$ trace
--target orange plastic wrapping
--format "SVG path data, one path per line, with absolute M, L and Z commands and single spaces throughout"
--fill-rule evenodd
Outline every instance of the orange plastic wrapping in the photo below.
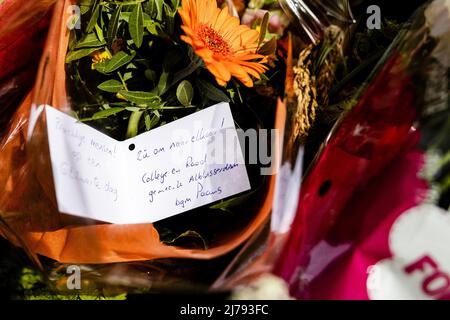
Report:
M 20 0 L 4 0 L 0 2 L 0 136 L 4 134 L 9 120 L 21 101 L 33 85 L 45 39 L 50 19 L 51 7 L 56 0 L 51 0 L 35 2 Z
M 40 105 L 48 104 L 64 112 L 71 109 L 66 98 L 65 59 L 68 44 L 69 32 L 65 22 L 68 18 L 67 8 L 73 1 L 61 0 L 56 3 L 47 40 L 34 89 L 22 104 L 16 113 L 9 131 L 0 144 L 0 187 L 3 191 L 0 195 L 0 212 L 7 223 L 20 237 L 29 249 L 34 253 L 46 256 L 64 263 L 107 263 L 172 258 L 211 259 L 225 254 L 236 248 L 250 238 L 269 219 L 274 191 L 275 175 L 268 179 L 266 195 L 252 221 L 238 230 L 231 230 L 220 240 L 207 249 L 189 249 L 162 244 L 157 231 L 152 224 L 129 225 L 99 224 L 59 213 L 57 208 L 49 156 L 48 143 L 43 112 L 28 138 L 30 112 L 34 118 L 37 113 L 30 111 Z M 283 108 L 277 107 L 276 128 L 281 128 L 284 123 Z

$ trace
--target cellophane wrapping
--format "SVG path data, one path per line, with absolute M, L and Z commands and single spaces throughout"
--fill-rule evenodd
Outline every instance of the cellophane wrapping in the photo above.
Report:
M 274 272 L 287 281 L 292 295 L 301 299 L 448 299 L 448 284 L 449 260 L 445 245 L 450 228 L 448 171 L 450 106 L 448 97 L 450 56 L 449 37 L 450 1 L 436 0 L 418 9 L 405 30 L 400 33 L 370 78 L 355 97 L 355 106 L 337 125 L 304 181 L 293 227 Z

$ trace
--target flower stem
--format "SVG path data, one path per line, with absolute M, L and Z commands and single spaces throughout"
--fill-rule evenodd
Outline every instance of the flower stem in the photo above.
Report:
M 125 90 L 128 91 L 128 89 L 125 81 L 120 72 L 117 72 L 118 75 L 122 83 L 122 86 L 123 84 Z
M 128 139 L 136 136 L 138 132 L 139 123 L 143 113 L 143 111 L 133 111 L 129 119 L 126 137 Z

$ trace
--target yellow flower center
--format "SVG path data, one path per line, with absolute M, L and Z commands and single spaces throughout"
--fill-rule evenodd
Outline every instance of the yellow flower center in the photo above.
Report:
M 215 54 L 219 54 L 225 56 L 229 55 L 231 52 L 231 47 L 227 41 L 223 39 L 223 37 L 212 28 L 204 24 L 199 26 L 197 32 L 197 36 L 206 43 L 207 48 L 214 52 Z

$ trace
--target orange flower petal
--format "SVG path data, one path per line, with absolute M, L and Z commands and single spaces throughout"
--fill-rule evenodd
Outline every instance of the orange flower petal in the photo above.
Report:
M 193 30 L 189 27 L 182 25 L 181 27 L 183 31 L 184 31 L 187 36 L 191 37 L 195 37 L 195 34 Z
M 210 23 L 216 19 L 217 15 L 220 11 L 217 7 L 214 6 L 215 2 L 215 0 L 211 1 L 208 1 L 208 3 L 206 7 L 205 18 L 205 23 L 209 25 Z
M 258 39 L 259 37 L 259 33 L 255 30 L 249 29 L 241 34 L 240 36 L 241 44 L 249 43 L 251 44 L 255 43 Z
M 219 33 L 224 35 L 224 37 L 231 38 L 229 37 L 237 32 L 240 32 L 238 28 L 240 27 L 240 23 L 239 18 L 235 17 L 229 17 L 225 23 L 219 30 Z M 242 26 L 248 29 L 248 27 L 244 25 Z
M 203 59 L 205 63 L 211 63 L 214 61 L 213 58 L 213 54 L 209 49 L 205 48 L 203 48 L 195 50 L 195 53 Z
M 239 25 L 232 30 L 228 36 L 228 38 L 232 45 L 237 47 L 238 49 L 240 46 L 240 35 L 249 28 L 245 25 Z M 229 32 L 229 30 L 226 31 Z
M 227 20 L 228 16 L 229 18 L 228 8 L 225 6 L 220 12 L 214 24 L 214 25 L 210 26 L 215 30 L 219 31 Z
M 242 67 L 235 63 L 227 61 L 223 62 L 224 66 L 228 69 L 233 76 L 238 77 L 242 77 L 242 78 L 246 76 L 246 72 L 245 71 Z
M 236 54 L 235 57 L 240 60 L 245 61 L 260 59 L 264 59 L 266 57 L 264 56 L 259 54 L 251 53 L 252 54 L 246 53 L 242 53 L 244 54 Z
M 246 72 L 254 77 L 259 80 L 260 78 L 260 73 L 254 69 L 249 67 L 242 67 Z
M 180 36 L 181 40 L 182 40 L 192 46 L 193 44 L 193 42 L 191 38 L 183 35 Z
M 229 79 L 226 79 L 221 73 L 220 69 L 215 66 L 217 65 L 212 63 L 207 65 L 207 68 L 214 76 L 219 85 L 224 86 L 225 86 Z M 230 77 L 231 79 L 231 75 L 230 73 Z
M 268 61 L 266 57 L 256 53 L 259 34 L 256 30 L 252 30 L 248 26 L 240 25 L 239 19 L 230 15 L 227 8 L 219 9 L 215 0 L 182 0 L 182 5 L 178 12 L 183 23 L 182 28 L 186 35 L 181 36 L 181 40 L 192 46 L 195 52 L 204 62 L 206 67 L 216 79 L 218 84 L 224 86 L 232 77 L 236 78 L 248 87 L 253 87 L 253 82 L 252 77 L 259 79 L 261 74 L 265 72 L 268 68 L 263 64 Z
M 229 70 L 222 64 L 224 63 L 216 62 L 212 64 L 212 67 L 215 68 L 220 75 L 220 78 L 227 82 L 231 79 L 231 74 Z
M 251 69 L 255 71 L 256 73 L 260 74 L 264 73 L 267 69 L 268 68 L 264 68 L 260 65 L 256 63 L 249 63 L 241 62 L 240 64 L 243 68 L 247 69 Z
M 179 13 L 182 20 L 183 24 L 188 25 L 192 24 L 191 23 L 191 21 L 189 15 L 187 11 L 179 10 L 178 9 L 178 13 Z
M 249 87 L 253 87 L 253 82 L 249 75 L 247 74 L 243 77 L 238 77 L 236 78 L 246 86 Z

